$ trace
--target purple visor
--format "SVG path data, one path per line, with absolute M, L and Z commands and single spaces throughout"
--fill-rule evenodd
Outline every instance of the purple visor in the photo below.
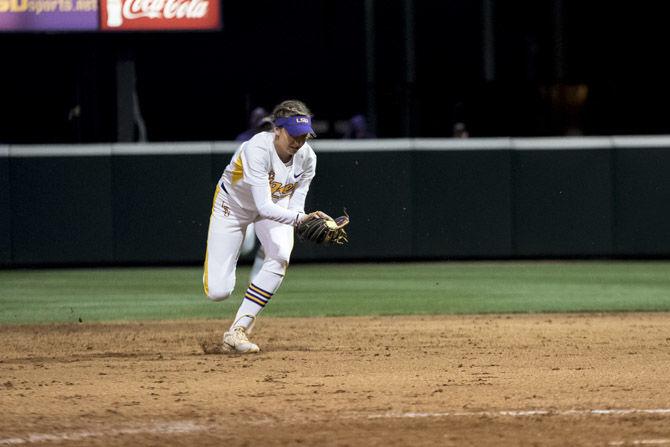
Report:
M 277 118 L 274 122 L 275 126 L 285 128 L 292 137 L 308 134 L 314 136 L 315 134 L 311 124 L 311 117 L 302 115 L 298 115 L 294 116 Z

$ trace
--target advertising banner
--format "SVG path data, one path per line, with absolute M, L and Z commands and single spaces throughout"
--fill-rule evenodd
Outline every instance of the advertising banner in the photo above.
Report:
M 98 29 L 98 0 L 0 0 L 0 31 L 94 31 Z
M 100 29 L 107 31 L 152 30 L 214 30 L 220 28 L 220 0 L 101 0 L 101 18 Z

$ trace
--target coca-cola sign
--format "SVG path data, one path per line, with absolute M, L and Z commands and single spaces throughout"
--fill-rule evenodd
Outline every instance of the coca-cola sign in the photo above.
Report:
M 220 0 L 101 0 L 101 29 L 108 31 L 124 30 L 194 30 L 198 29 L 205 30 L 218 29 L 220 25 Z

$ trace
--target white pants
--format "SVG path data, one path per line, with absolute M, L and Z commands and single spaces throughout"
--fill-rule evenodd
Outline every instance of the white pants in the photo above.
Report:
M 232 294 L 236 280 L 236 267 L 247 227 L 250 223 L 254 223 L 256 234 L 262 245 L 265 253 L 265 259 L 261 271 L 273 274 L 283 278 L 287 269 L 294 243 L 294 231 L 292 226 L 261 218 L 256 211 L 250 211 L 239 207 L 231 203 L 226 193 L 217 184 L 210 219 L 205 260 L 203 280 L 205 294 L 214 301 L 224 300 Z M 274 289 L 269 292 L 274 293 Z

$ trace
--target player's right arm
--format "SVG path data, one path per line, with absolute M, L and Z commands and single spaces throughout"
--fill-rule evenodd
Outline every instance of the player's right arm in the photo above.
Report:
M 251 189 L 254 202 L 257 210 L 261 217 L 282 223 L 295 226 L 296 225 L 305 218 L 305 213 L 291 210 L 276 205 L 272 200 L 269 184 L 264 185 L 266 186 L 252 186 Z
M 316 157 L 309 146 L 300 150 L 307 151 L 308 155 L 302 166 L 303 174 L 302 174 L 292 195 L 289 202 L 288 209 L 296 211 L 304 211 L 304 205 L 312 180 L 315 176 L 316 164 Z
M 289 225 L 296 225 L 306 217 L 305 213 L 293 210 L 289 210 L 278 205 L 273 202 L 268 178 L 268 174 L 271 168 L 271 164 L 268 151 L 261 146 L 249 144 L 241 151 L 241 157 L 244 176 L 243 180 L 251 189 L 254 205 L 261 217 Z

